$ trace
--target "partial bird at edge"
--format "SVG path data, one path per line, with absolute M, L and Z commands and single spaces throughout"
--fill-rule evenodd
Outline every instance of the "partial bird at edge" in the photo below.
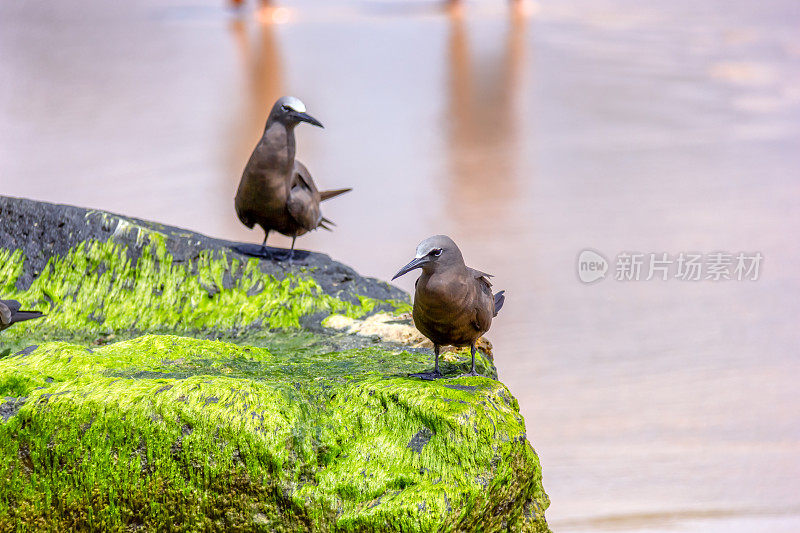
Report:
M 12 325 L 23 321 L 40 318 L 46 315 L 40 311 L 22 310 L 20 302 L 13 300 L 0 300 L 0 330 L 6 329 Z

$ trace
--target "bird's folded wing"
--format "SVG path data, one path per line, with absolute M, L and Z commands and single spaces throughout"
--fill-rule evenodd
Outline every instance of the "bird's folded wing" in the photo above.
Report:
M 299 161 L 295 160 L 294 164 L 293 177 L 291 187 L 293 187 L 299 184 L 310 191 L 313 197 L 318 196 L 319 193 L 314 181 L 307 168 Z M 317 202 L 320 202 L 319 198 L 317 198 Z
M 492 297 L 491 286 L 489 279 L 492 275 L 467 267 L 469 272 L 478 284 L 478 291 L 475 296 L 475 316 L 473 323 L 477 331 L 483 333 L 489 329 L 493 315 L 493 306 L 491 300 Z
M 481 304 L 485 303 L 482 298 L 476 301 L 475 312 L 475 317 L 473 324 L 477 331 L 484 333 L 490 328 L 493 315 L 493 309 L 490 310 L 486 305 Z
M 471 275 L 476 279 L 482 282 L 487 288 L 491 288 L 493 286 L 489 280 L 493 275 L 485 273 L 481 271 L 468 267 L 467 268 Z
M 315 200 L 309 190 L 300 186 L 296 186 L 291 189 L 287 203 L 287 208 L 290 214 L 299 225 L 309 231 L 316 229 L 320 222 L 321 218 L 318 201 Z
M 287 209 L 296 222 L 309 231 L 313 230 L 317 228 L 322 218 L 319 207 L 320 200 L 319 193 L 309 172 L 305 166 L 300 162 L 295 160 L 293 173 L 289 197 L 287 203 Z

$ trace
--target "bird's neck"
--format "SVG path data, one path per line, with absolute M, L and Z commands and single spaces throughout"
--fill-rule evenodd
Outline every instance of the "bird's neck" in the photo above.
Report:
M 435 272 L 427 273 L 423 271 L 416 286 L 416 291 L 415 302 L 419 299 L 421 303 L 439 302 L 435 305 L 438 305 L 442 302 L 449 302 L 454 305 L 464 301 L 469 298 L 471 285 L 466 277 L 458 274 L 439 272 Z
M 469 277 L 465 267 L 461 267 L 457 264 L 449 268 L 438 268 L 424 269 L 420 277 L 420 282 L 434 287 L 439 287 L 445 289 L 454 283 L 460 285 L 464 283 Z
M 296 147 L 295 142 L 294 129 L 286 126 L 280 123 L 275 123 L 266 127 L 262 140 L 266 150 L 266 157 L 269 164 L 276 167 L 283 168 L 287 171 L 291 171 L 294 165 Z

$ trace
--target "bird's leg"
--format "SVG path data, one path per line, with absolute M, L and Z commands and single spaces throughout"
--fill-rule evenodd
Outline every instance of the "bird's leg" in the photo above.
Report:
M 282 256 L 281 260 L 288 260 L 288 265 L 292 267 L 293 261 L 293 256 L 296 239 L 295 235 L 292 240 L 292 243 L 290 249 L 286 254 Z
M 297 235 L 293 236 L 292 242 L 288 257 L 290 266 L 292 265 L 293 255 L 296 240 L 296 236 Z
M 269 230 L 265 228 L 265 235 L 262 244 L 262 252 L 265 257 L 268 257 L 266 244 L 269 232 Z
M 426 380 L 433 380 L 438 379 L 443 377 L 439 370 L 439 366 L 438 359 L 439 359 L 440 347 L 438 344 L 434 344 L 435 367 L 433 372 L 428 372 L 412 374 L 411 373 L 410 377 L 417 377 Z
M 474 375 L 476 374 L 475 359 L 476 348 L 474 343 L 472 343 L 470 347 L 471 349 L 471 369 L 470 373 Z
M 470 376 L 477 376 L 481 375 L 477 373 L 475 363 L 475 357 L 476 349 L 474 341 L 470 346 L 471 350 L 471 368 L 470 372 L 463 374 L 459 377 Z

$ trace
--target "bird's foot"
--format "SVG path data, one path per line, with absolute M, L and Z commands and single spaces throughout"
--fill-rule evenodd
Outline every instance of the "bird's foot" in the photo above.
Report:
M 410 374 L 409 377 L 419 378 L 425 380 L 433 380 L 440 379 L 444 377 L 442 373 L 437 371 L 432 371 L 434 372 L 429 372 Z
M 303 254 L 292 251 L 294 250 L 277 249 L 274 248 L 270 250 L 268 257 L 273 261 L 280 262 L 287 262 L 291 266 L 296 258 L 303 260 Z
M 481 376 L 483 375 L 479 373 L 475 370 L 472 370 L 468 372 L 460 375 L 460 376 L 457 377 L 472 377 Z
M 266 245 L 262 245 L 261 249 L 260 254 L 261 257 L 267 259 L 273 259 L 274 255 L 270 252 L 268 247 Z
M 284 249 L 277 250 L 273 249 L 271 259 L 276 262 L 286 262 L 288 266 L 297 265 L 305 265 L 310 255 L 310 252 L 302 250 L 282 250 Z
M 286 262 L 286 266 L 290 267 L 294 265 L 294 254 L 291 252 L 286 252 L 288 253 L 274 256 L 274 260 L 281 263 Z
M 293 255 L 292 251 L 287 251 L 286 253 L 282 253 L 279 249 L 272 249 L 272 252 L 265 246 L 263 252 L 265 258 L 272 260 L 270 261 L 281 262 L 288 261 L 288 266 L 292 266 L 293 262 Z
M 262 259 L 272 259 L 272 253 L 268 247 L 254 244 L 247 244 L 243 243 L 234 245 L 231 248 L 235 251 L 244 255 L 245 255 Z

